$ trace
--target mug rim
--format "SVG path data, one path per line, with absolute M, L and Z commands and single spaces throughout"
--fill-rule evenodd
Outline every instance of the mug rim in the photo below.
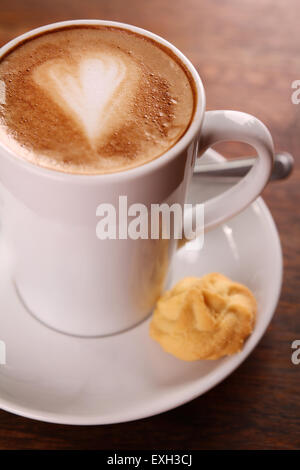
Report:
M 200 76 L 191 62 L 178 48 L 168 41 L 156 34 L 142 28 L 132 25 L 116 21 L 93 19 L 79 19 L 75 20 L 68 20 L 52 23 L 32 29 L 14 38 L 0 48 L 0 59 L 11 49 L 15 47 L 20 43 L 38 34 L 72 25 L 97 25 L 110 26 L 125 29 L 147 37 L 169 49 L 185 65 L 192 76 L 196 91 L 196 104 L 192 120 L 187 130 L 181 138 L 168 150 L 154 159 L 132 168 L 122 170 L 109 173 L 90 174 L 70 173 L 57 170 L 37 165 L 20 157 L 14 152 L 0 141 L 0 150 L 17 164 L 21 165 L 26 169 L 31 172 L 40 174 L 51 179 L 63 179 L 69 182 L 84 182 L 87 178 L 90 183 L 105 178 L 106 182 L 110 181 L 132 179 L 152 172 L 167 164 L 185 149 L 198 135 L 199 139 L 205 110 L 206 100 L 204 87 Z M 0 159 L 3 156 L 1 151 Z

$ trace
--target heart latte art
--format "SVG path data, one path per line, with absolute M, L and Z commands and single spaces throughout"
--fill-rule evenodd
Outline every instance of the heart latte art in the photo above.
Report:
M 21 157 L 41 166 L 55 170 L 73 173 L 92 174 L 120 171 L 140 165 L 160 156 L 176 143 L 185 132 L 192 118 L 195 102 L 195 95 L 190 75 L 175 56 L 149 39 L 122 29 L 105 27 L 82 27 L 66 28 L 34 37 L 14 49 L 0 61 L 0 141 Z
M 137 80 L 133 77 L 129 80 L 126 66 L 120 59 L 104 55 L 95 56 L 79 59 L 73 65 L 66 64 L 63 60 L 47 62 L 36 69 L 34 73 L 34 80 L 61 108 L 65 113 L 78 122 L 93 148 L 104 133 L 109 129 L 113 130 L 117 125 L 118 118 L 116 111 L 119 107 L 126 108 L 136 84 Z M 131 90 L 125 91 L 125 79 Z

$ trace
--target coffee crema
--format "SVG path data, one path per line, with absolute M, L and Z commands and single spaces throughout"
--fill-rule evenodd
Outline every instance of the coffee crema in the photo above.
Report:
M 31 38 L 18 45 L 0 60 L 0 141 L 20 157 L 42 167 L 59 171 L 78 174 L 96 174 L 115 172 L 138 166 L 157 158 L 173 146 L 187 130 L 193 117 L 196 97 L 193 79 L 183 63 L 167 48 L 144 36 L 116 27 L 82 25 L 53 30 Z

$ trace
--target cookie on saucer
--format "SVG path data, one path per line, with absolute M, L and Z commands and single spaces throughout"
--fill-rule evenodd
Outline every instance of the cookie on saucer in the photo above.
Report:
M 158 301 L 150 325 L 150 336 L 161 344 L 164 350 L 185 361 L 192 361 L 202 359 L 216 359 L 239 352 L 242 348 L 246 339 L 251 333 L 254 326 L 257 309 L 255 297 L 247 287 L 230 279 L 220 273 L 211 273 L 200 278 L 188 277 L 180 281 L 170 290 L 165 293 Z

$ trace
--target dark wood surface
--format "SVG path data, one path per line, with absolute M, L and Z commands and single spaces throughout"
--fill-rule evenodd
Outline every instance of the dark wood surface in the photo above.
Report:
M 263 195 L 277 223 L 283 247 L 285 271 L 281 299 L 272 323 L 259 345 L 242 366 L 221 384 L 205 395 L 179 408 L 152 418 L 119 425 L 84 427 L 53 425 L 26 419 L 0 411 L 0 449 L 136 449 L 144 448 L 193 449 L 300 449 L 300 366 L 291 364 L 291 344 L 294 339 L 300 339 L 300 169 L 299 161 L 300 127 L 300 107 L 291 103 L 291 81 L 300 78 L 300 0 L 171 0 L 43 0 L 0 0 L 0 44 L 34 27 L 60 20 L 80 18 L 95 18 L 115 20 L 133 24 L 151 30 L 172 42 L 190 58 L 203 78 L 207 92 L 208 109 L 238 109 L 252 113 L 265 122 L 272 132 L 277 149 L 290 151 L 296 157 L 296 169 L 288 181 L 270 184 Z M 228 143 L 222 149 L 226 155 L 237 155 L 246 148 Z

